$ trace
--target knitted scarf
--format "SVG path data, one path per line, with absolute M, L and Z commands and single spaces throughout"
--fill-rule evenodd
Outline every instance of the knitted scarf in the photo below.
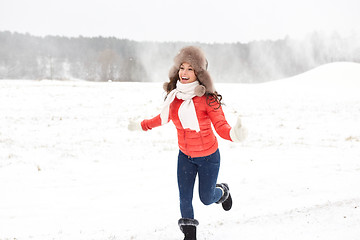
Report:
M 185 101 L 179 106 L 178 115 L 181 123 L 184 129 L 190 129 L 199 132 L 200 130 L 199 122 L 198 121 L 194 104 L 192 98 L 196 96 L 195 92 L 195 88 L 200 85 L 198 81 L 192 82 L 193 83 L 182 84 L 179 80 L 176 85 L 176 89 L 172 90 L 168 95 L 165 101 L 160 115 L 161 119 L 161 125 L 165 124 L 169 122 L 169 113 L 170 105 L 176 97 Z

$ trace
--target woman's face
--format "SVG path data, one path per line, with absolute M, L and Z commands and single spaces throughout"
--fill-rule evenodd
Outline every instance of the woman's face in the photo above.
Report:
M 191 65 L 187 63 L 182 63 L 180 67 L 179 74 L 179 76 L 180 82 L 184 84 L 189 83 L 195 82 L 197 79 L 195 72 Z

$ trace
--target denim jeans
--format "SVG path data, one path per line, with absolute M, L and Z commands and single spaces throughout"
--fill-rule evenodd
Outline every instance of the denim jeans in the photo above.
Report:
M 208 205 L 218 201 L 222 195 L 222 190 L 216 188 L 216 184 L 220 165 L 220 154 L 218 149 L 216 152 L 208 156 L 192 158 L 179 151 L 178 160 L 178 164 L 177 173 L 179 193 L 180 203 L 180 207 L 182 218 L 194 218 L 194 213 L 192 204 L 193 194 L 194 185 L 196 177 L 198 174 L 199 190 L 199 195 L 200 199 L 203 204 Z

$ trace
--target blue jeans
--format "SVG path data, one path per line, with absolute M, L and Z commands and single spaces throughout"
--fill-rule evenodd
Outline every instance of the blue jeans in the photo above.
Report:
M 209 205 L 218 201 L 222 195 L 222 190 L 216 188 L 216 184 L 220 165 L 220 154 L 218 149 L 216 152 L 208 156 L 192 158 L 179 151 L 178 160 L 178 164 L 177 173 L 179 193 L 180 203 L 180 207 L 182 218 L 194 218 L 194 213 L 192 204 L 194 184 L 195 183 L 196 175 L 198 175 L 199 179 L 199 193 L 200 199 L 204 205 Z

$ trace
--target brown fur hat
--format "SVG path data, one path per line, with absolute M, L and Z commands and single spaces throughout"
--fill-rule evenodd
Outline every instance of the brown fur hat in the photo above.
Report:
M 198 80 L 199 80 L 200 84 L 195 90 L 195 94 L 198 96 L 201 96 L 205 94 L 205 92 L 214 93 L 215 91 L 212 80 L 208 71 L 207 72 L 207 67 L 208 63 L 206 58 L 203 52 L 200 48 L 193 46 L 189 46 L 181 49 L 179 53 L 175 56 L 174 61 L 174 65 L 169 72 L 169 76 L 170 82 L 164 83 L 164 87 L 165 91 L 169 92 L 176 87 L 176 83 L 179 79 L 178 75 L 181 64 L 185 62 L 190 64 L 193 67 Z

